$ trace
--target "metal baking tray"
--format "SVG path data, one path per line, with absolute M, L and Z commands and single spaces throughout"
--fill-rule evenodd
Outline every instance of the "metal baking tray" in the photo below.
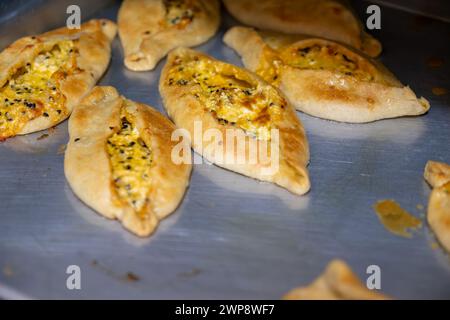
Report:
M 432 87 L 450 88 L 450 24 L 441 19 L 434 19 L 382 5 L 382 29 L 373 33 L 384 45 L 381 61 L 417 93 L 429 99 L 432 107 L 426 116 L 379 121 L 368 124 L 345 124 L 322 120 L 298 112 L 306 129 L 311 149 L 310 175 L 313 189 L 305 196 L 296 196 L 274 185 L 260 182 L 208 164 L 195 165 L 187 195 L 178 210 L 161 224 L 156 234 L 148 239 L 140 239 L 125 231 L 117 222 L 104 219 L 75 198 L 64 178 L 61 148 L 68 140 L 67 121 L 55 129 L 10 139 L 0 144 L 0 296 L 4 298 L 40 298 L 203 299 L 277 299 L 293 287 L 310 283 L 334 257 L 346 260 L 362 279 L 367 279 L 366 267 L 377 264 L 381 270 L 381 290 L 396 298 L 450 298 L 450 260 L 443 250 L 432 245 L 435 241 L 426 224 L 410 240 L 390 234 L 380 223 L 372 207 L 380 199 L 394 199 L 404 208 L 424 221 L 426 209 L 418 210 L 417 205 L 427 205 L 430 190 L 421 175 L 428 159 L 450 162 L 450 94 L 435 96 Z M 116 20 L 120 1 L 3 1 L 0 5 L 0 50 L 20 36 L 45 31 L 65 24 L 67 4 L 80 3 L 83 20 L 100 17 Z M 111 65 L 99 85 L 112 85 L 129 98 L 151 105 L 165 113 L 157 87 L 163 60 L 154 71 L 137 73 L 125 70 L 120 42 L 117 38 L 114 42 Z M 211 41 L 197 48 L 221 59 L 241 66 L 240 58 L 221 42 L 224 31 L 237 23 L 224 12 L 221 30 Z M 81 272 L 81 290 L 68 290 L 66 285 L 68 265 L 79 265 Z M 363 18 L 369 2 L 352 1 L 356 12 Z M 435 59 L 445 62 L 439 67 L 430 66 Z M 443 15 L 448 3 L 439 13 Z

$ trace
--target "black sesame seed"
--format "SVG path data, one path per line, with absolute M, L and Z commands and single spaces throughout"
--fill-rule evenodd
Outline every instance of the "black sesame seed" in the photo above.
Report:
M 343 57 L 345 61 L 350 62 L 354 62 L 350 59 L 344 54 Z
M 189 82 L 188 81 L 184 79 L 181 79 L 177 81 L 177 84 L 180 85 L 185 85 Z

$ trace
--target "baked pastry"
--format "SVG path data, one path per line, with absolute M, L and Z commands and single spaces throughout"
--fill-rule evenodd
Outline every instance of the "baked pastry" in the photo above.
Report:
M 292 34 L 305 34 L 337 41 L 343 43 L 360 50 L 372 57 L 376 57 L 381 53 L 382 49 L 380 42 L 364 31 L 363 25 L 352 12 L 352 11 L 343 1 L 335 0 L 222 0 L 229 12 L 238 20 L 247 25 L 263 29 Z
M 267 81 L 280 88 L 296 109 L 320 118 L 344 122 L 363 123 L 388 118 L 418 115 L 426 113 L 430 107 L 428 101 L 423 98 L 418 99 L 410 88 L 401 84 L 395 77 L 380 64 L 365 57 L 340 44 L 328 40 L 268 32 L 258 32 L 250 28 L 240 27 L 234 27 L 227 32 L 224 37 L 224 42 L 233 49 L 242 57 L 244 65 L 250 70 L 255 72 Z
M 191 163 L 175 164 L 171 158 L 171 152 L 176 143 L 171 140 L 171 135 L 175 128 L 171 122 L 158 112 L 149 106 L 131 101 L 119 95 L 113 87 L 95 87 L 75 109 L 69 121 L 69 133 L 70 137 L 65 154 L 65 175 L 73 191 L 82 201 L 105 217 L 120 220 L 125 228 L 139 236 L 148 236 L 155 230 L 159 222 L 176 209 L 182 198 L 188 185 L 191 168 Z
M 199 52 L 185 48 L 179 48 L 171 52 L 161 74 L 159 88 L 165 107 L 177 126 L 186 129 L 191 138 L 194 150 L 209 161 L 227 169 L 261 180 L 275 183 L 297 194 L 304 194 L 310 189 L 310 183 L 306 167 L 309 160 L 309 150 L 305 132 L 292 107 L 278 90 L 267 83 L 251 72 L 217 60 Z
M 161 59 L 171 50 L 179 46 L 195 46 L 205 42 L 215 34 L 219 26 L 220 21 L 219 0 L 124 0 L 118 14 L 119 35 L 124 49 L 124 62 L 127 68 L 134 71 L 152 70 Z
M 427 216 L 428 223 L 435 234 L 438 240 L 447 251 L 450 251 L 450 166 L 444 163 L 432 161 L 428 161 L 425 168 L 424 175 L 425 180 L 430 184 L 433 189 L 430 196 L 429 200 Z
M 62 28 L 39 35 L 21 38 L 12 44 L 0 53 L 0 140 L 17 135 L 27 134 L 52 127 L 69 117 L 73 107 L 88 93 L 107 68 L 111 56 L 110 44 L 116 33 L 116 27 L 114 23 L 108 20 L 92 20 L 81 25 L 81 29 L 72 29 Z
M 313 283 L 306 287 L 300 287 L 292 290 L 285 295 L 282 299 L 289 300 L 380 300 L 389 299 L 387 296 L 383 295 L 364 286 L 348 265 L 343 260 L 332 260 L 329 264 L 323 274 L 316 278 Z

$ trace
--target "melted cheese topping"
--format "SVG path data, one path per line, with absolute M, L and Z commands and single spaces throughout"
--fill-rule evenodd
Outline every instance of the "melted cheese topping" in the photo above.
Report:
M 279 83 L 279 78 L 280 66 L 285 65 L 300 69 L 309 70 L 327 70 L 332 71 L 341 75 L 351 76 L 362 81 L 374 81 L 375 77 L 371 72 L 359 64 L 357 60 L 350 58 L 337 47 L 329 45 L 320 45 L 316 44 L 312 46 L 304 47 L 291 46 L 277 51 L 270 49 L 265 50 L 257 72 L 260 75 L 267 81 L 277 84 Z
M 163 2 L 166 9 L 165 23 L 171 26 L 176 26 L 180 28 L 184 28 L 193 20 L 194 16 L 194 7 L 191 1 L 185 0 L 164 0 Z
M 286 102 L 275 89 L 269 86 L 263 89 L 258 87 L 257 83 L 240 70 L 234 66 L 202 58 L 195 57 L 192 61 L 184 61 L 177 59 L 169 72 L 168 85 L 184 86 L 189 84 L 194 85 L 192 93 L 217 119 L 223 125 L 229 124 L 234 125 L 242 129 L 248 134 L 263 140 L 270 140 L 270 131 L 275 120 L 279 119 L 282 109 L 286 107 Z
M 129 114 L 123 108 L 121 116 L 121 127 L 119 131 L 115 133 L 107 140 L 106 148 L 109 156 L 112 172 L 113 186 L 118 199 L 121 203 L 130 207 L 137 213 L 144 213 L 145 208 L 149 201 L 148 196 L 151 185 L 150 173 L 152 160 L 152 156 L 151 151 L 140 137 L 138 130 L 133 124 L 133 117 Z
M 445 183 L 442 188 L 445 192 L 450 194 L 450 180 L 449 182 Z
M 0 139 L 16 135 L 23 127 L 27 122 L 41 116 L 48 117 L 55 123 L 67 116 L 68 112 L 65 106 L 65 98 L 59 89 L 59 81 L 65 77 L 75 66 L 75 55 L 73 52 L 73 41 L 61 41 L 50 50 L 37 55 L 33 61 L 28 63 L 17 71 L 7 83 L 0 90 Z

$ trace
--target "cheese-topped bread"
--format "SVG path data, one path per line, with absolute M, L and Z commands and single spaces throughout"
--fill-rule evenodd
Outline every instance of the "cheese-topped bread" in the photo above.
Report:
M 113 87 L 95 87 L 92 91 L 75 109 L 69 121 L 69 133 L 70 137 L 65 154 L 65 175 L 73 191 L 82 201 L 107 218 L 120 220 L 125 228 L 139 236 L 148 236 L 155 230 L 159 222 L 177 208 L 188 185 L 191 168 L 191 163 L 174 163 L 171 153 L 176 144 L 170 138 L 176 128 L 168 119 L 149 106 L 131 101 L 121 96 Z
M 430 106 L 427 100 L 423 98 L 418 98 L 410 88 L 401 84 L 384 66 L 340 44 L 328 40 L 268 32 L 258 32 L 250 28 L 242 27 L 233 27 L 224 35 L 224 42 L 238 53 L 242 58 L 244 65 L 250 70 L 255 72 L 268 82 L 281 89 L 296 109 L 317 117 L 337 121 L 359 123 L 369 122 L 386 118 L 421 115 L 427 112 Z
M 80 30 L 63 28 L 39 35 L 21 38 L 12 44 L 0 53 L 0 139 L 43 130 L 56 125 L 67 118 L 76 104 L 88 93 L 107 68 L 110 58 L 110 44 L 116 33 L 116 27 L 114 23 L 108 20 L 92 20 L 80 26 Z
M 292 290 L 284 296 L 284 299 L 289 300 L 384 300 L 390 298 L 374 290 L 370 290 L 361 282 L 348 265 L 344 261 L 336 259 L 329 263 L 325 271 L 308 286 L 304 287 L 300 287 Z
M 250 72 L 232 65 L 219 61 L 199 52 L 184 48 L 179 48 L 171 52 L 161 74 L 160 83 L 160 91 L 165 107 L 176 125 L 189 131 L 194 149 L 208 160 L 222 167 L 260 180 L 273 182 L 297 194 L 304 194 L 310 189 L 310 183 L 306 167 L 309 160 L 309 151 L 305 132 L 292 107 L 278 90 Z
M 363 52 L 372 57 L 376 57 L 381 53 L 382 49 L 380 42 L 364 31 L 364 27 L 348 6 L 340 0 L 224 0 L 223 2 L 230 13 L 241 22 L 247 25 L 263 29 L 292 34 L 305 34 L 337 41 L 348 45 Z
M 425 180 L 430 184 L 433 189 L 429 199 L 427 219 L 430 226 L 439 241 L 446 250 L 450 252 L 450 165 L 440 162 L 432 161 L 428 161 L 425 168 L 424 175 Z
M 215 0 L 124 0 L 121 6 L 118 16 L 119 35 L 124 49 L 125 57 L 124 63 L 128 69 L 136 71 L 152 70 L 160 60 L 171 50 L 179 46 L 195 46 L 205 42 L 215 34 L 220 22 L 219 2 Z

